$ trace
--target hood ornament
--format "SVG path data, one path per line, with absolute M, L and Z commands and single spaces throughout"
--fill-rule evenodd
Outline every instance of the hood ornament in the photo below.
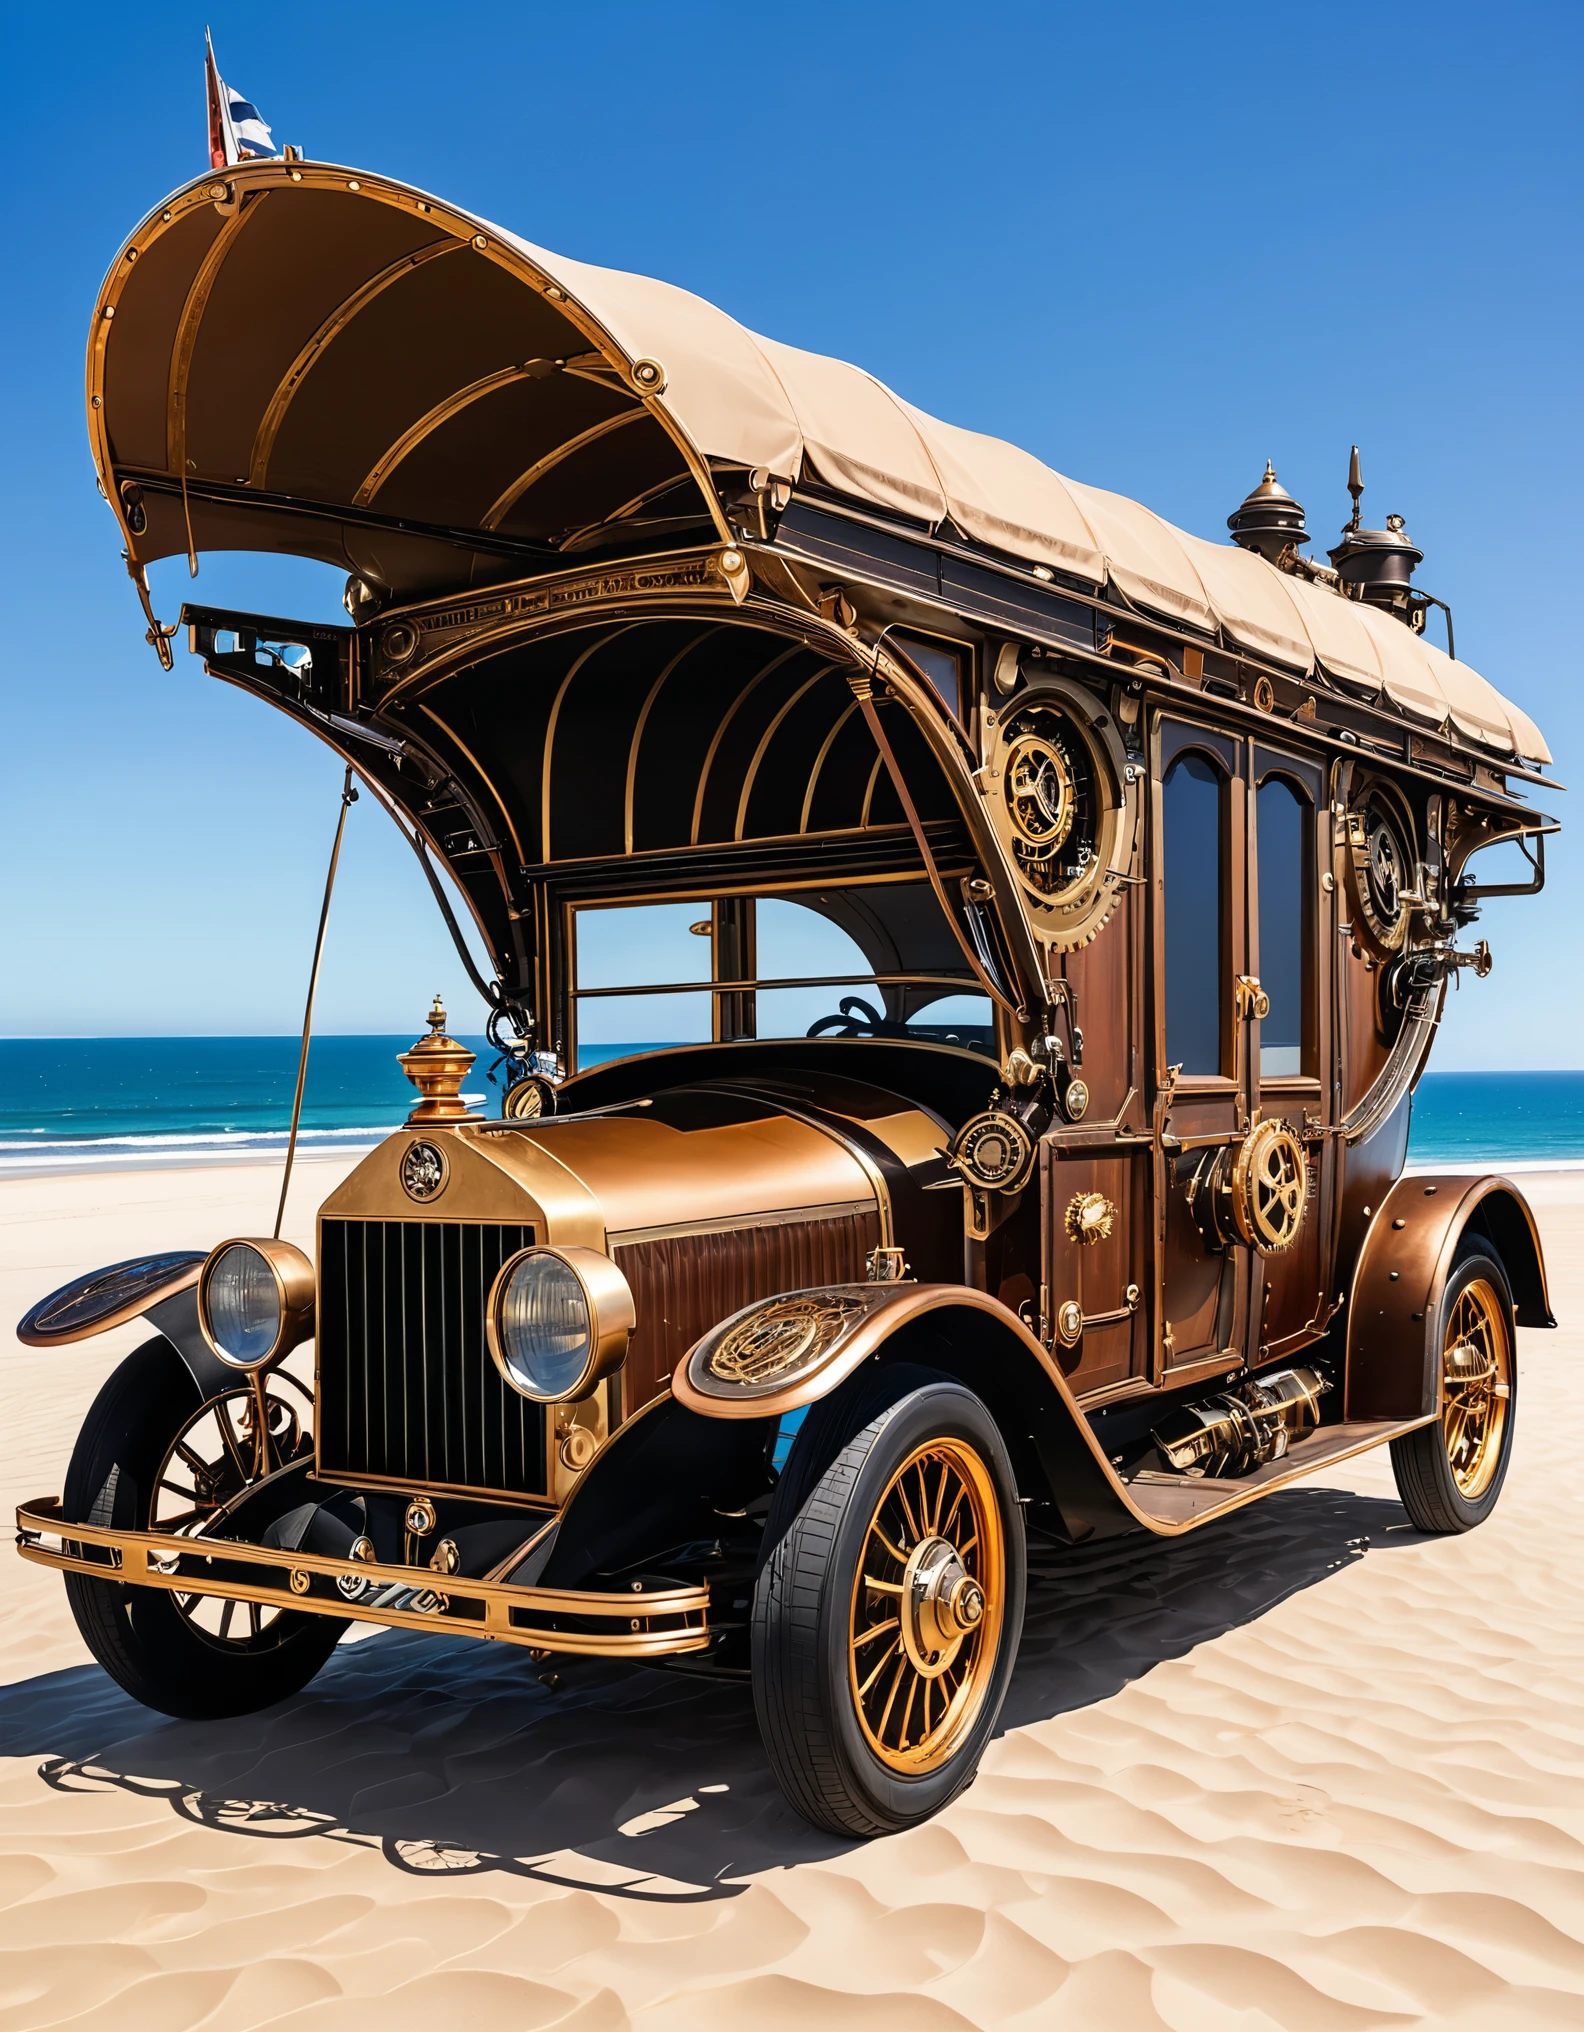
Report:
M 470 1111 L 460 1096 L 461 1085 L 474 1064 L 477 1056 L 446 1033 L 447 1014 L 437 993 L 427 1020 L 429 1032 L 397 1059 L 405 1074 L 418 1090 L 422 1098 L 407 1119 L 409 1127 L 459 1122 L 469 1119 Z

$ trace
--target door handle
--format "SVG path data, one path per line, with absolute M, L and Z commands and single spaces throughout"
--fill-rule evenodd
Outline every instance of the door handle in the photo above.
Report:
M 1268 1017 L 1271 1005 L 1268 993 L 1262 989 L 1258 977 L 1247 975 L 1238 975 L 1235 981 L 1235 1007 L 1238 1020 L 1259 1020 Z

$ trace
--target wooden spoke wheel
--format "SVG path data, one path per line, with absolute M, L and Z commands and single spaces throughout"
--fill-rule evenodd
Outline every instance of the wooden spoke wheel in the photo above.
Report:
M 753 1600 L 753 1674 L 756 1709 L 773 1768 L 793 1804 L 813 1822 L 851 1836 L 896 1831 L 928 1818 L 970 1782 L 1003 1703 L 1021 1631 L 1025 1577 L 1024 1524 L 1007 1451 L 990 1412 L 973 1393 L 927 1370 L 870 1368 L 809 1413 L 782 1474 L 766 1527 L 766 1549 Z
M 280 1370 L 259 1381 L 239 1376 L 236 1385 L 206 1402 L 174 1345 L 160 1338 L 138 1347 L 107 1379 L 83 1424 L 67 1474 L 62 1506 L 68 1519 L 132 1529 L 159 1529 L 189 1539 L 219 1522 L 224 1507 L 312 1448 L 305 1430 L 308 1392 Z M 131 1696 L 174 1717 L 207 1718 L 257 1711 L 299 1691 L 325 1663 L 345 1626 L 340 1619 L 67 1573 L 66 1592 L 81 1634 L 100 1663 Z M 283 1477 L 280 1509 L 301 1501 L 300 1483 Z M 250 1533 L 269 1519 L 250 1514 Z M 266 1488 L 252 1502 L 271 1500 Z
M 1443 1533 L 1463 1531 L 1484 1520 L 1496 1503 L 1508 1468 L 1514 1427 L 1517 1377 L 1512 1303 L 1504 1272 L 1493 1256 L 1469 1254 L 1456 1264 L 1447 1281 L 1438 1316 L 1440 1417 L 1392 1444 L 1391 1455 L 1399 1492 L 1413 1522 L 1421 1531 Z
M 944 1438 L 917 1449 L 893 1476 L 871 1519 L 852 1592 L 849 1681 L 863 1736 L 879 1759 L 897 1771 L 931 1770 L 947 1759 L 971 1727 L 985 1698 L 1005 1600 L 1005 1551 L 993 1479 L 982 1457 L 965 1441 Z

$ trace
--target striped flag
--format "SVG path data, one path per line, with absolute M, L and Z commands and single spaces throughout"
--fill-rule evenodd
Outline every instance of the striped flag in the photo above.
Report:
M 281 153 L 274 145 L 271 130 L 254 105 L 223 83 L 218 72 L 210 37 L 206 29 L 206 85 L 209 153 L 212 168 L 223 169 L 245 159 L 276 158 Z

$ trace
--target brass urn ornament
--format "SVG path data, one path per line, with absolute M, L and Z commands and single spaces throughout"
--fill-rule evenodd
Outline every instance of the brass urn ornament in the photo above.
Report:
M 460 1097 L 461 1085 L 474 1064 L 477 1056 L 446 1033 L 447 1014 L 437 993 L 427 1020 L 430 1034 L 421 1038 L 397 1060 L 422 1097 L 406 1121 L 411 1126 L 458 1122 L 469 1119 L 469 1109 Z

